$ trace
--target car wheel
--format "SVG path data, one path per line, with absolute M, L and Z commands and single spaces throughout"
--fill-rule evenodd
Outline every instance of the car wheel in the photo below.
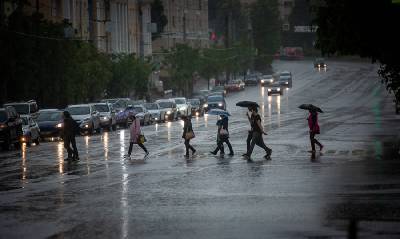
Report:
M 39 145 L 40 143 L 40 137 L 37 137 L 34 141 L 36 145 Z

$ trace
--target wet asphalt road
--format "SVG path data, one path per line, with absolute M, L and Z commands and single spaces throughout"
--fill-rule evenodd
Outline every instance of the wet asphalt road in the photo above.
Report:
M 146 161 L 141 160 L 143 154 L 139 148 L 134 148 L 134 160 L 124 160 L 123 155 L 127 153 L 129 133 L 123 130 L 76 138 L 81 159 L 78 163 L 63 162 L 66 155 L 62 142 L 48 142 L 18 151 L 0 152 L 0 238 L 231 238 L 347 238 L 357 234 L 361 238 L 400 238 L 400 162 L 384 152 L 391 147 L 391 140 L 399 135 L 400 119 L 393 114 L 391 99 L 377 79 L 376 66 L 367 63 L 347 62 L 328 62 L 328 71 L 315 71 L 310 61 L 295 62 L 278 62 L 274 64 L 275 70 L 290 70 L 294 74 L 293 87 L 282 96 L 269 97 L 261 87 L 247 87 L 245 91 L 230 94 L 227 98 L 228 108 L 232 115 L 230 122 L 231 139 L 236 156 L 221 158 L 207 153 L 215 147 L 216 116 L 192 119 L 196 137 L 192 142 L 198 153 L 188 159 L 184 159 L 184 146 L 181 138 L 182 122 L 176 122 L 143 127 L 147 140 L 146 147 L 152 152 Z M 260 110 L 268 135 L 263 138 L 273 150 L 272 161 L 263 160 L 263 150 L 257 147 L 253 155 L 254 162 L 248 162 L 239 157 L 245 150 L 248 125 L 244 109 L 234 106 L 238 100 L 255 100 L 261 104 Z M 311 158 L 306 118 L 308 113 L 297 108 L 301 103 L 312 103 L 321 107 L 326 112 L 319 117 L 322 134 L 318 137 L 325 146 L 324 151 Z

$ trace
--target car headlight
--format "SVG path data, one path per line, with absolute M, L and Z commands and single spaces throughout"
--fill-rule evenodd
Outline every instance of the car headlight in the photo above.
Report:
M 271 78 L 270 83 L 273 83 L 273 79 L 272 80 Z
M 62 123 L 58 123 L 56 126 L 56 128 L 62 128 L 63 126 L 63 124 Z
M 105 116 L 101 118 L 104 120 L 108 120 L 108 118 L 109 117 Z
M 171 111 L 167 111 L 167 114 L 171 114 Z
M 264 83 L 266 81 L 262 80 L 261 79 L 261 83 Z
M 280 91 L 280 88 L 277 88 L 277 91 Z
M 271 92 L 271 89 L 268 89 L 268 92 Z
M 289 82 L 285 82 L 285 84 L 289 84 Z
M 208 104 L 205 104 L 202 106 L 207 107 L 208 107 Z
M 222 107 L 223 105 L 223 103 L 218 103 L 218 106 Z

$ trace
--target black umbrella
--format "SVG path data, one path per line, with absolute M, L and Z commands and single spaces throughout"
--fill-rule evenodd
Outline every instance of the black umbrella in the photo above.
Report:
M 241 101 L 237 103 L 236 102 L 236 106 L 243 107 L 259 107 L 258 103 L 251 101 Z
M 298 107 L 301 109 L 315 111 L 322 113 L 324 112 L 318 107 L 311 104 L 303 104 Z

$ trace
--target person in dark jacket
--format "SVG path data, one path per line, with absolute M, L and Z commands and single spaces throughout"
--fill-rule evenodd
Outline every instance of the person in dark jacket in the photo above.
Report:
M 63 122 L 63 126 L 62 137 L 64 141 L 64 148 L 67 150 L 68 156 L 67 160 L 79 160 L 79 158 L 78 151 L 76 146 L 75 135 L 77 127 L 76 123 L 72 118 L 69 112 L 64 110 L 63 114 L 63 118 L 64 118 Z M 72 144 L 72 148 L 71 150 L 71 146 Z
M 320 134 L 320 128 L 318 122 L 318 113 L 314 110 L 309 110 L 309 114 L 308 119 L 307 117 L 309 127 L 310 141 L 312 150 L 309 152 L 314 153 L 315 153 L 315 144 L 316 144 L 320 147 L 320 151 L 322 151 L 323 147 L 323 146 L 315 137 L 316 134 Z
M 192 154 L 195 154 L 196 150 L 190 145 L 190 141 L 193 137 L 194 139 L 194 134 L 191 121 L 191 118 L 187 116 L 183 116 L 181 117 L 184 122 L 183 133 L 182 137 L 184 140 L 186 151 L 185 157 L 189 157 L 189 148 L 192 152 Z
M 234 154 L 232 146 L 229 140 L 229 135 L 228 124 L 229 120 L 227 116 L 222 115 L 219 117 L 221 117 L 217 122 L 218 129 L 217 134 L 217 148 L 213 151 L 209 152 L 214 155 L 216 155 L 220 150 L 220 155 L 223 156 L 224 154 L 224 148 L 223 143 L 226 143 L 230 151 L 229 156 L 233 156 Z
M 251 140 L 250 147 L 247 152 L 244 156 L 249 159 L 251 159 L 251 155 L 253 151 L 255 145 L 259 146 L 265 150 L 266 154 L 263 158 L 269 159 L 272 152 L 272 150 L 265 145 L 263 138 L 263 134 L 267 136 L 267 134 L 264 130 L 261 124 L 261 118 L 259 114 L 258 113 L 257 107 L 253 107 L 252 109 L 251 107 L 251 113 L 252 113 L 250 118 L 251 124 L 252 137 Z

